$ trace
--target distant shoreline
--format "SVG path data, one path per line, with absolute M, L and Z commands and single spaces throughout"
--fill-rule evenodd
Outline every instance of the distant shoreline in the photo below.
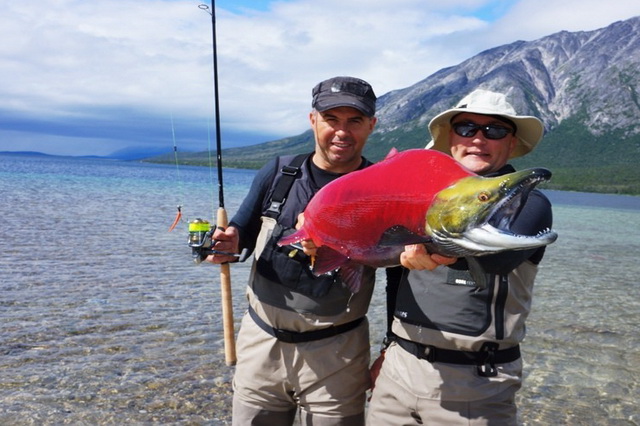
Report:
M 156 157 L 141 157 L 135 156 L 123 158 L 115 156 L 100 156 L 90 155 L 84 156 L 58 155 L 32 151 L 0 151 L 0 155 L 7 156 L 41 157 L 50 158 L 83 159 L 92 159 L 116 161 L 136 161 L 151 164 L 175 165 L 176 162 Z M 569 192 L 587 194 L 602 194 L 628 196 L 636 198 L 640 198 L 640 188 L 637 192 L 632 190 L 619 192 L 615 191 L 598 190 L 598 186 L 592 182 L 586 181 L 582 184 L 573 183 L 569 185 L 555 182 L 553 180 L 549 183 L 545 183 L 538 187 L 543 190 Z M 245 170 L 256 170 L 260 168 L 263 163 L 257 164 L 256 162 L 246 161 L 239 163 L 235 160 L 228 160 L 224 162 L 224 169 Z M 208 163 L 197 162 L 193 161 L 179 161 L 178 164 L 182 166 L 209 167 Z

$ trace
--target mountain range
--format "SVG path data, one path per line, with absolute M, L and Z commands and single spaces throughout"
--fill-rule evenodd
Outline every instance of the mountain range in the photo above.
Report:
M 635 17 L 594 31 L 569 32 L 563 31 L 532 41 L 518 41 L 484 51 L 457 65 L 440 70 L 409 87 L 389 92 L 379 97 L 377 107 L 378 123 L 365 148 L 364 155 L 371 160 L 378 161 L 393 147 L 400 150 L 424 147 L 430 138 L 426 124 L 439 112 L 451 107 L 464 96 L 477 88 L 506 93 L 519 114 L 538 116 L 545 124 L 545 136 L 534 152 L 512 162 L 518 168 L 542 166 L 551 169 L 554 176 L 547 188 L 593 192 L 640 194 L 640 102 L 640 17 Z M 313 151 L 313 133 L 309 130 L 299 135 L 246 147 L 225 149 L 222 153 L 225 167 L 258 168 L 274 156 Z M 209 153 L 180 153 L 180 161 L 187 164 L 209 164 Z M 173 154 L 146 159 L 156 162 L 174 161 Z

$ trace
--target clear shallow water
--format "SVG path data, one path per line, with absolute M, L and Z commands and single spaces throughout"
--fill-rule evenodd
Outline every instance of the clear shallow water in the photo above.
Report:
M 548 247 L 535 287 L 533 311 L 528 322 L 528 334 L 523 346 L 526 377 L 524 388 L 519 397 L 523 423 L 528 424 L 582 424 L 586 425 L 617 424 L 640 424 L 640 336 L 637 329 L 640 318 L 640 261 L 640 213 L 628 207 L 626 197 L 604 197 L 607 201 L 606 205 L 614 208 L 617 200 L 623 200 L 624 209 L 562 205 L 557 202 L 554 206 L 555 227 L 560 236 L 556 243 Z
M 225 425 L 229 419 L 233 368 L 225 367 L 220 318 L 218 269 L 211 265 L 193 265 L 186 242 L 186 223 L 168 234 L 178 204 L 183 204 L 186 218 L 211 217 L 217 205 L 217 185 L 208 169 L 94 160 L 0 156 L 0 391 L 0 424 L 194 424 Z M 533 311 L 528 322 L 528 335 L 523 346 L 526 380 L 518 396 L 522 425 L 573 424 L 639 424 L 640 378 L 639 296 L 640 198 L 557 192 L 548 192 L 554 204 L 555 226 L 561 238 L 548 249 L 536 285 Z M 254 171 L 225 170 L 226 209 L 231 217 L 248 190 Z M 374 356 L 384 329 L 384 285 L 381 277 L 370 312 Z M 236 328 L 246 306 L 243 295 L 249 264 L 236 264 L 231 266 Z

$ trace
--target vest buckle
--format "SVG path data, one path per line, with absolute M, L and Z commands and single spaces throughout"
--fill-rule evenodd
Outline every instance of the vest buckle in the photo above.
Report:
M 477 366 L 477 372 L 479 376 L 484 377 L 496 377 L 498 373 L 497 368 L 495 364 L 495 354 L 499 347 L 499 344 L 494 342 L 485 342 L 480 349 L 479 354 L 486 354 Z

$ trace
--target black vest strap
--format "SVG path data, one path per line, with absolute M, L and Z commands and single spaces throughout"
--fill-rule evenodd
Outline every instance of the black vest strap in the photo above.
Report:
M 283 175 L 278 181 L 271 198 L 270 205 L 265 215 L 272 218 L 276 218 L 280 215 L 282 206 L 284 203 L 292 185 L 299 174 L 300 167 L 306 158 L 307 158 L 312 154 L 306 153 L 308 154 L 300 154 L 295 157 L 290 164 L 283 166 L 280 171 Z
M 480 351 L 476 352 L 451 350 L 442 349 L 429 345 L 424 345 L 419 343 L 404 339 L 398 336 L 394 336 L 394 340 L 405 350 L 420 359 L 424 359 L 431 363 L 437 362 L 464 365 L 476 365 L 478 368 L 478 374 L 483 377 L 495 377 L 497 374 L 496 364 L 500 364 L 513 362 L 521 357 L 519 345 L 498 351 L 498 344 L 493 342 L 485 342 Z

